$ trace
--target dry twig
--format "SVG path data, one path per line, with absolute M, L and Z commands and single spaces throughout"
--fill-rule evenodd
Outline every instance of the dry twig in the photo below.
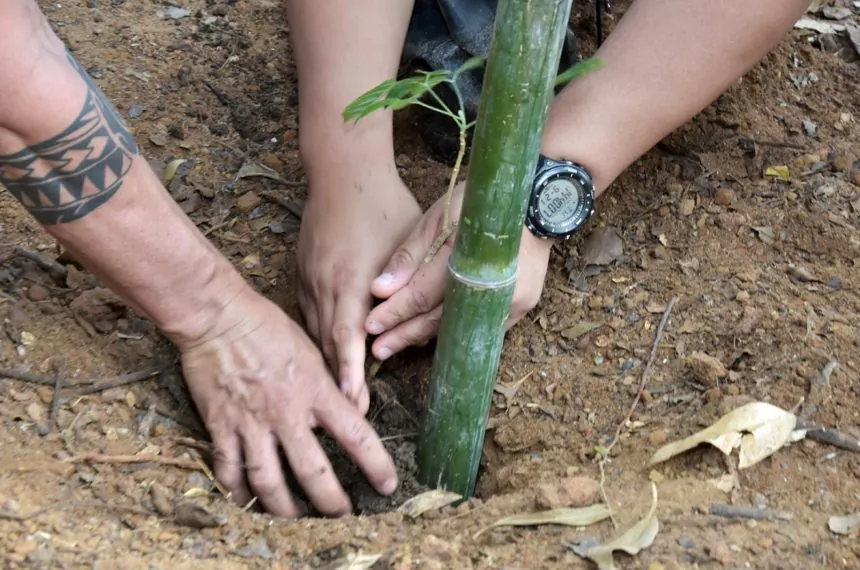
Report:
M 782 512 L 767 508 L 722 504 L 712 504 L 709 509 L 709 514 L 727 518 L 741 518 L 759 520 L 770 520 L 775 519 L 788 520 L 794 517 L 790 513 Z
M 303 207 L 301 204 L 290 201 L 280 196 L 262 192 L 261 197 L 270 202 L 283 208 L 301 221 L 303 214 Z M 302 186 L 305 184 L 298 182 L 284 181 L 289 186 Z
M 30 251 L 18 245 L 14 250 L 14 255 L 31 260 L 44 270 L 60 278 L 66 277 L 67 273 L 67 269 L 62 264 L 39 253 Z
M 83 453 L 63 460 L 67 463 L 81 463 L 88 462 L 108 464 L 123 464 L 154 463 L 182 468 L 195 471 L 201 471 L 201 466 L 198 462 L 174 457 L 149 455 L 105 455 L 97 453 Z
M 50 410 L 50 423 L 60 429 L 61 429 L 58 422 L 58 415 L 61 398 L 61 392 L 63 385 L 63 375 L 57 372 Z
M 163 370 L 160 366 L 146 369 L 102 380 L 98 379 L 87 380 L 66 387 L 74 387 L 78 384 L 84 385 L 77 387 L 76 394 L 85 395 L 100 392 L 112 388 L 145 380 L 158 374 Z M 0 378 L 8 378 L 25 382 L 55 387 L 57 383 L 57 377 L 38 374 L 21 370 L 0 368 Z
M 640 401 L 646 386 L 648 376 L 653 365 L 656 359 L 658 350 L 672 311 L 678 300 L 677 296 L 671 299 L 664 312 L 657 330 L 649 359 L 643 371 L 638 389 L 636 395 L 630 408 L 624 419 L 620 422 L 617 428 L 613 439 L 602 454 L 599 464 L 600 474 L 600 486 L 602 497 L 606 505 L 612 507 L 605 490 L 605 464 L 608 459 L 612 449 L 616 445 L 625 426 L 631 419 Z M 617 523 L 612 513 L 610 517 L 617 529 Z
M 47 512 L 58 510 L 75 509 L 98 509 L 123 512 L 148 516 L 154 516 L 154 513 L 140 507 L 107 503 L 89 502 L 76 503 L 66 502 L 45 506 L 25 514 L 11 513 L 0 511 L 0 520 L 26 521 L 37 517 Z

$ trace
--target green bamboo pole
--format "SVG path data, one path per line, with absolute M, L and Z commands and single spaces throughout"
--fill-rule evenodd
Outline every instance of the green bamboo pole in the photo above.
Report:
M 447 489 L 469 498 L 474 492 L 493 389 L 496 380 L 506 321 L 516 281 L 521 234 L 547 112 L 550 102 L 572 0 L 499 0 L 493 41 L 488 58 L 463 204 L 449 270 L 443 314 L 434 357 L 429 398 L 419 448 L 419 476 L 426 485 Z

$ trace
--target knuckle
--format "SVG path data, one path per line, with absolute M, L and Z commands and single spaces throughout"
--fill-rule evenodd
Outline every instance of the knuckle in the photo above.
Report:
M 345 440 L 344 444 L 348 446 L 356 449 L 364 447 L 370 438 L 372 434 L 370 426 L 367 422 L 362 419 L 356 419 L 349 426 L 345 433 Z
M 259 469 L 255 470 L 251 470 L 249 474 L 249 481 L 251 486 L 259 496 L 269 496 L 277 492 L 280 483 L 277 478 L 277 475 L 271 473 L 267 470 L 263 469 Z
M 416 288 L 411 290 L 410 295 L 410 305 L 417 313 L 424 313 L 428 311 L 432 308 L 430 305 L 430 300 L 425 292 Z
M 338 344 L 346 343 L 353 337 L 354 333 L 353 327 L 345 323 L 335 324 L 332 330 L 332 337 L 333 343 Z
M 355 267 L 350 264 L 344 263 L 335 265 L 334 270 L 334 286 L 337 291 L 350 286 L 356 281 L 357 273 Z
M 299 480 L 306 486 L 316 479 L 325 477 L 329 471 L 329 467 L 325 462 L 317 460 L 306 460 L 296 465 L 293 470 L 296 477 Z
M 391 265 L 394 267 L 408 267 L 414 265 L 415 259 L 414 255 L 408 250 L 401 247 L 396 250 L 391 259 Z

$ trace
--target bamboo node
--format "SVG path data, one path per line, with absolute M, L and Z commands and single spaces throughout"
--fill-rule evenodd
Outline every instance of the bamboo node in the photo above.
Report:
M 474 287 L 491 290 L 497 290 L 509 287 L 516 283 L 518 275 L 516 268 L 511 275 L 502 279 L 496 280 L 489 280 L 471 277 L 463 273 L 456 268 L 453 262 L 453 255 L 448 259 L 448 268 L 450 273 L 454 279 L 461 283 Z

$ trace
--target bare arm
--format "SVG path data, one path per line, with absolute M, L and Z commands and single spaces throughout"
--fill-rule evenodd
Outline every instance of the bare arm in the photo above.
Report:
M 391 493 L 398 482 L 393 463 L 369 423 L 338 391 L 317 350 L 299 327 L 269 301 L 256 293 L 178 208 L 139 152 L 130 133 L 111 104 L 53 34 L 34 1 L 8 0 L 0 3 L 0 181 L 42 225 L 115 292 L 152 319 L 180 348 L 186 381 L 213 439 L 216 476 L 239 503 L 248 503 L 253 493 L 272 514 L 295 517 L 299 512 L 284 479 L 277 448 L 283 448 L 295 475 L 319 510 L 327 514 L 344 514 L 351 506 L 312 430 L 318 426 L 325 428 L 351 454 L 380 492 Z
M 133 136 L 104 95 L 53 35 L 33 4 L 12 1 L 0 24 L 0 43 L 16 47 L 2 49 L 0 91 L 3 113 L 0 120 L 0 181 L 52 235 L 65 245 L 110 287 L 154 321 L 171 339 L 181 344 L 202 337 L 218 311 L 247 285 L 230 264 L 196 229 L 167 193 L 137 149 Z
M 808 0 L 696 0 L 636 0 L 595 55 L 603 61 L 603 69 L 576 80 L 558 96 L 551 107 L 544 138 L 543 153 L 580 162 L 592 171 L 598 191 L 602 192 L 624 170 L 663 138 L 702 110 L 755 64 L 780 41 L 809 5 Z

